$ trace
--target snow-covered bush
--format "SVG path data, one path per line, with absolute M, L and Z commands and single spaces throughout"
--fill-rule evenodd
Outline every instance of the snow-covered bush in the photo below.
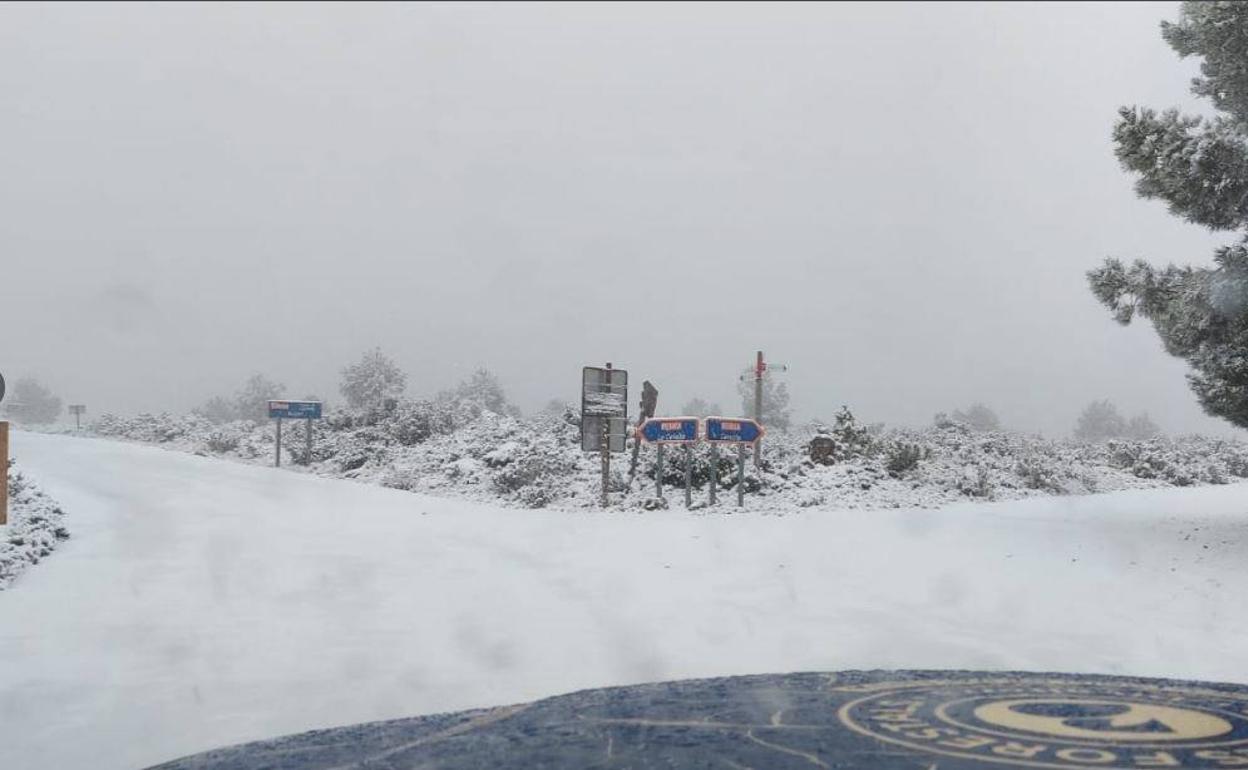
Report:
M 63 510 L 38 489 L 34 483 L 11 467 L 7 468 L 9 488 L 9 520 L 7 525 L 0 528 L 0 590 L 4 589 L 24 570 L 52 553 L 59 543 L 69 537 L 69 532 L 63 524 Z

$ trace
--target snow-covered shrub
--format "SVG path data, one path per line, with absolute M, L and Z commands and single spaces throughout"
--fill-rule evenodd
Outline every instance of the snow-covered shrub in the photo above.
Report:
M 919 445 L 903 442 L 897 442 L 890 445 L 885 451 L 885 466 L 891 477 L 898 478 L 917 467 L 924 454 L 924 450 Z
M 4 589 L 24 570 L 52 553 L 59 543 L 70 536 L 63 522 L 64 513 L 61 508 L 39 490 L 33 482 L 10 466 L 7 470 L 9 487 L 9 522 L 0 532 L 0 590 Z

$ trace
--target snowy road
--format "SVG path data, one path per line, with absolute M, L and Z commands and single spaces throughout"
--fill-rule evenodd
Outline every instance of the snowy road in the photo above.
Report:
M 527 700 L 581 688 L 695 676 L 880 667 L 1066 670 L 1248 682 L 1248 486 L 1157 491 L 888 513 L 810 511 L 799 516 L 563 513 L 504 510 L 114 442 L 15 432 L 12 451 L 24 469 L 67 509 L 71 541 L 0 594 L 0 768 L 133 768 L 216 746 L 317 727 Z

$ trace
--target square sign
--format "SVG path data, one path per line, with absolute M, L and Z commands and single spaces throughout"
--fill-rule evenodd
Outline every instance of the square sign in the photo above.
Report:
M 627 425 L 627 371 L 594 367 L 584 367 L 582 378 L 581 424 L 581 439 L 582 451 L 601 451 L 603 430 L 606 425 L 609 452 L 624 452 L 628 432 Z
M 316 401 L 293 401 L 285 400 L 281 401 L 271 400 L 268 404 L 268 414 L 271 419 L 320 419 L 322 415 L 322 402 Z

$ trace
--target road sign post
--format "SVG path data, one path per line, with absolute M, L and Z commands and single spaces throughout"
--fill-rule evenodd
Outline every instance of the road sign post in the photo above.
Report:
M 610 453 L 624 451 L 627 435 L 627 371 L 614 369 L 610 362 L 603 367 L 583 367 L 582 375 L 581 426 L 581 449 L 586 452 L 598 452 L 601 456 L 602 473 L 600 503 L 604 508 L 609 504 Z
M 270 418 L 276 420 L 275 437 L 275 467 L 280 467 L 281 461 L 282 426 L 283 419 L 305 419 L 307 425 L 305 437 L 306 445 L 306 451 L 303 464 L 308 465 L 311 459 L 312 439 L 312 420 L 322 418 L 323 404 L 317 401 L 272 400 L 268 404 L 268 414 Z
M 718 443 L 736 444 L 738 452 L 737 494 L 739 508 L 744 505 L 744 479 L 745 445 L 750 444 L 756 445 L 765 436 L 765 431 L 759 423 L 751 419 L 737 418 L 707 417 L 705 423 L 706 427 L 705 438 L 714 448 Z
M 685 496 L 685 502 L 686 508 L 692 507 L 692 453 L 690 444 L 685 444 L 683 448 L 684 452 L 685 468 Z
M 656 498 L 663 500 L 663 491 L 662 487 L 664 471 L 664 445 L 660 443 L 657 447 L 657 453 L 655 483 Z
M 717 502 L 718 470 L 718 444 L 710 443 L 711 465 L 711 472 L 708 486 L 709 494 L 709 504 L 714 506 Z
M 85 413 L 86 407 L 82 404 L 72 404 L 68 406 L 69 412 L 74 415 L 76 424 L 76 430 L 80 430 L 81 426 L 80 421 L 81 415 Z
M 654 416 L 657 403 L 658 390 L 648 381 L 643 381 L 639 416 L 638 414 L 637 428 L 639 429 L 646 419 Z M 640 434 L 635 434 L 634 438 L 627 484 L 627 488 L 631 491 L 631 487 L 636 474 L 638 463 L 641 440 Z
M 9 455 L 9 422 L 0 420 L 0 467 L 0 504 L 0 526 L 6 525 L 8 516 L 8 477 Z
M 695 417 L 654 417 L 644 421 L 638 429 L 638 438 L 647 442 L 656 444 L 657 450 L 656 479 L 656 495 L 663 500 L 662 483 L 664 472 L 664 449 L 666 444 L 678 444 L 684 446 L 685 471 L 685 493 L 686 507 L 691 506 L 691 471 L 692 467 L 690 445 L 697 442 L 699 437 L 699 420 Z
M 744 483 L 745 461 L 746 452 L 745 447 L 745 443 L 740 443 L 737 445 L 738 455 L 737 493 L 738 507 L 743 507 L 744 503 Z
M 767 364 L 764 359 L 764 352 L 759 349 L 756 353 L 756 362 L 754 368 L 754 380 L 755 386 L 753 418 L 759 425 L 763 425 L 763 396 L 764 376 L 767 371 L 774 369 L 787 372 L 787 365 Z M 758 469 L 761 459 L 761 436 L 754 444 L 754 464 Z

